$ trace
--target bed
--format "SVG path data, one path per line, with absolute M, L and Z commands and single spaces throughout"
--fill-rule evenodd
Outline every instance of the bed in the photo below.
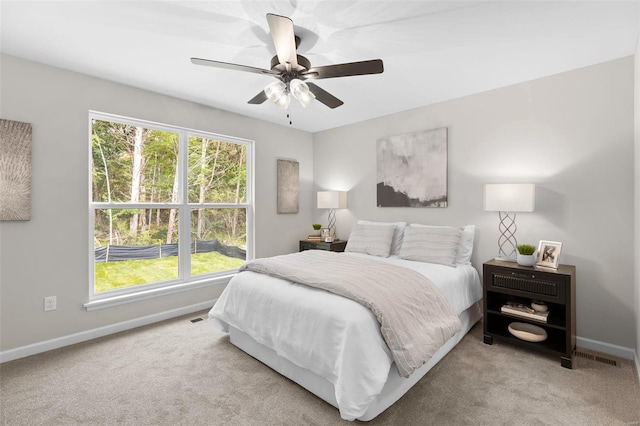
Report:
M 247 269 L 235 275 L 209 313 L 209 320 L 216 328 L 230 334 L 231 343 L 337 408 L 342 419 L 367 421 L 373 419 L 401 397 L 454 347 L 481 317 L 480 303 L 482 289 L 477 270 L 469 263 L 473 242 L 473 227 L 423 227 L 401 223 L 375 223 L 360 221 L 354 227 L 345 253 L 330 254 L 345 262 L 365 262 L 378 268 L 397 272 L 399 267 L 429 278 L 459 322 L 459 326 L 438 345 L 425 361 L 407 374 L 401 367 L 395 350 L 388 341 L 375 311 L 356 301 L 321 288 L 316 288 L 288 279 Z M 455 241 L 442 241 L 441 228 L 457 229 Z M 447 259 L 440 258 L 442 245 L 449 246 Z M 329 253 L 313 253 L 323 261 Z M 408 260 L 417 252 L 419 260 Z M 391 232 L 382 232 L 383 228 L 392 228 Z M 389 281 L 389 286 L 400 285 Z M 434 242 L 433 231 L 437 234 Z

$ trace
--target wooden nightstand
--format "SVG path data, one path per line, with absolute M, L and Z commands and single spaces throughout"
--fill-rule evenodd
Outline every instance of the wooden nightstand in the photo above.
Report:
M 343 252 L 345 249 L 348 240 L 337 240 L 331 243 L 319 241 L 304 240 L 300 240 L 299 245 L 299 251 L 310 250 L 323 250 L 337 252 Z
M 559 265 L 557 270 L 552 269 L 520 266 L 513 262 L 492 260 L 483 264 L 483 283 L 484 343 L 492 344 L 494 338 L 560 356 L 561 366 L 573 369 L 573 354 L 576 343 L 576 315 L 575 300 L 576 268 L 572 265 Z M 545 302 L 550 310 L 547 323 L 501 312 L 501 307 L 508 302 L 521 303 L 530 306 L 533 300 Z M 517 338 L 509 332 L 508 327 L 511 322 L 519 322 L 531 324 L 541 327 L 547 332 L 547 340 L 540 342 L 528 342 Z

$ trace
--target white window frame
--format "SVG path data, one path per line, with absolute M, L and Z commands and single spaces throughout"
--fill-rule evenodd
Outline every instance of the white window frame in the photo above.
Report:
M 254 258 L 253 242 L 254 228 L 253 184 L 254 180 L 254 141 L 207 132 L 95 111 L 89 111 L 88 130 L 88 164 L 91 165 L 92 155 L 91 141 L 92 120 L 98 120 L 114 122 L 179 134 L 179 151 L 178 158 L 179 200 L 177 204 L 165 203 L 152 203 L 94 202 L 92 196 L 92 171 L 90 165 L 88 174 L 89 262 L 89 301 L 83 305 L 88 311 L 177 292 L 226 282 L 237 273 L 237 269 L 210 273 L 191 277 L 191 226 L 190 213 L 192 208 L 245 208 L 247 232 L 246 239 L 246 247 L 247 260 Z M 94 280 L 95 274 L 94 229 L 95 223 L 95 209 L 121 209 L 178 208 L 179 237 L 178 248 L 179 256 L 178 269 L 179 274 L 178 279 L 138 285 L 96 293 Z M 246 199 L 244 203 L 188 203 L 188 183 L 188 136 L 203 137 L 246 146 Z

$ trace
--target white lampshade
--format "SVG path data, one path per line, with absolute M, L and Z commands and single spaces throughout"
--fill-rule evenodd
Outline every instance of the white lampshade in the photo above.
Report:
M 336 209 L 347 208 L 347 192 L 343 191 L 318 191 L 317 196 L 317 208 L 322 209 Z
M 484 194 L 484 211 L 511 212 L 530 212 L 534 211 L 535 203 L 535 184 L 486 184 Z

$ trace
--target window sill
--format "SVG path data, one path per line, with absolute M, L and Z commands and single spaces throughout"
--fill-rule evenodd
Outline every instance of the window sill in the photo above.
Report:
M 92 311 L 96 310 L 148 299 L 203 287 L 224 284 L 226 285 L 235 274 L 222 276 L 203 280 L 177 284 L 169 286 L 140 291 L 126 294 L 92 300 L 83 305 L 87 311 Z

